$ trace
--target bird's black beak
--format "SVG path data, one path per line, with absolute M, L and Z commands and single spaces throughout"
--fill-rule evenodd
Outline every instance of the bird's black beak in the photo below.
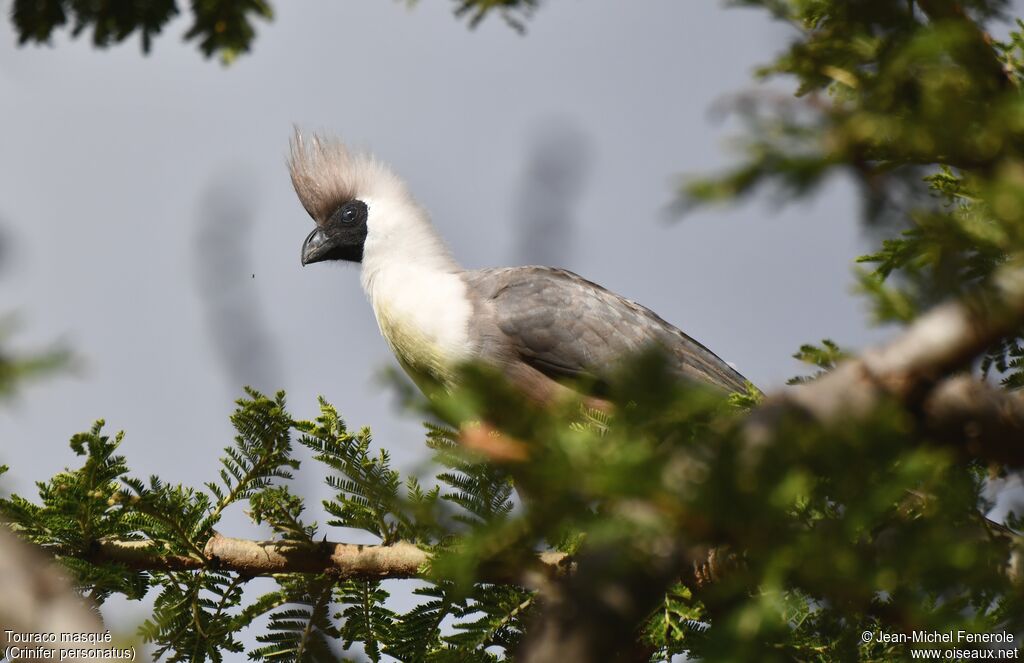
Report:
M 330 259 L 330 255 L 335 247 L 329 236 L 321 228 L 315 228 L 307 237 L 302 245 L 301 258 L 302 265 L 306 265 Z

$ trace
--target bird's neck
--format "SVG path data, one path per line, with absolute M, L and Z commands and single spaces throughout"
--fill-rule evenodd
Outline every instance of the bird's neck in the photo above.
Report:
M 371 231 L 365 246 L 361 270 L 362 285 L 373 307 L 381 332 L 404 367 L 413 377 L 427 375 L 434 379 L 445 380 L 453 364 L 468 358 L 469 346 L 468 330 L 472 307 L 459 267 L 424 214 L 395 225 L 400 230 L 390 234 Z
M 418 275 L 427 279 L 435 275 L 457 274 L 461 269 L 422 209 L 415 205 L 397 205 L 385 207 L 371 202 L 371 215 L 377 212 L 382 226 L 373 229 L 364 246 L 361 268 L 361 279 L 364 290 L 372 301 L 388 296 L 387 290 L 397 286 L 396 280 L 414 278 Z

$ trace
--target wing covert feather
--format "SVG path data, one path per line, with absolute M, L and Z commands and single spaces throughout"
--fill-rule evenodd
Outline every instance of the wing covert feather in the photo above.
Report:
M 566 270 L 543 267 L 512 268 L 477 270 L 464 273 L 471 292 L 484 314 L 492 320 L 496 338 L 484 339 L 485 355 L 490 351 L 509 359 L 523 361 L 553 379 L 588 377 L 600 379 L 601 373 L 613 367 L 623 358 L 660 343 L 675 361 L 675 369 L 689 378 L 716 385 L 728 391 L 744 390 L 745 379 L 714 353 L 646 308 Z

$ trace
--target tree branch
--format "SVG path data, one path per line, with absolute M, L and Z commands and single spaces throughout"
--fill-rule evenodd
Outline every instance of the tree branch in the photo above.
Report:
M 9 645 L 23 646 L 26 650 L 35 650 L 36 644 L 7 640 L 6 630 L 21 634 L 105 634 L 104 627 L 97 613 L 90 609 L 86 601 L 76 594 L 69 580 L 36 549 L 18 539 L 4 528 L 0 528 L 0 597 L 0 659 Z M 59 657 L 40 657 L 36 660 L 57 661 Z M 106 658 L 88 658 L 80 660 L 92 661 L 111 660 Z M 52 650 L 56 653 L 56 647 L 45 647 Z
M 1016 333 L 1024 323 L 1024 268 L 1016 267 L 1000 271 L 991 290 L 937 307 L 917 320 L 895 340 L 848 361 L 814 382 L 770 396 L 746 418 L 741 431 L 746 448 L 742 461 L 748 471 L 756 472 L 761 460 L 775 442 L 778 422 L 795 416 L 821 426 L 844 425 L 870 415 L 882 402 L 893 399 L 920 417 L 927 430 L 941 431 L 940 441 L 1016 462 L 1024 459 L 1021 425 L 1024 420 L 1024 407 L 1016 397 L 999 393 L 975 380 L 970 386 L 964 378 L 946 379 L 1000 339 Z M 601 561 L 616 551 L 601 549 L 582 551 L 577 574 L 552 582 L 545 593 L 547 607 L 523 644 L 520 660 L 527 663 L 630 661 L 628 646 L 653 603 L 680 576 L 671 572 L 682 564 L 693 563 L 696 579 L 701 580 L 700 565 L 678 538 L 672 550 L 622 574 L 608 573 Z M 1010 561 L 1010 577 L 1019 577 L 1019 559 Z M 713 582 L 718 571 L 703 574 Z M 970 432 L 965 442 L 956 431 Z
M 993 45 L 993 38 L 967 14 L 960 3 L 952 0 L 917 0 L 918 5 L 931 22 L 948 21 L 964 26 L 969 32 L 972 37 L 971 57 L 976 59 L 986 70 L 992 81 L 1000 88 L 1012 87 L 1015 83 L 998 57 Z
M 998 274 L 992 290 L 939 306 L 922 316 L 893 341 L 841 364 L 833 371 L 812 382 L 768 397 L 746 420 L 744 430 L 751 451 L 769 441 L 780 417 L 798 415 L 823 425 L 864 418 L 885 399 L 895 400 L 917 415 L 923 428 L 941 441 L 1014 466 L 1024 466 L 1024 398 L 964 377 L 945 379 L 965 367 L 998 340 L 1016 334 L 1024 324 L 1024 267 L 1007 268 Z M 967 432 L 967 439 L 957 435 L 957 431 Z
M 285 541 L 258 541 L 226 537 L 216 533 L 204 546 L 205 563 L 190 556 L 164 554 L 154 542 L 108 539 L 97 542 L 88 558 L 91 563 L 117 563 L 136 570 L 157 571 L 181 571 L 211 567 L 248 576 L 262 576 L 286 573 L 324 573 L 340 579 L 362 578 L 393 579 L 420 577 L 431 557 L 430 553 L 410 543 L 403 542 L 387 545 L 365 545 L 325 541 L 314 544 Z M 545 552 L 537 555 L 538 569 L 557 575 L 571 572 L 573 565 L 566 553 Z M 493 569 L 489 580 L 506 582 L 514 579 L 499 569 Z
M 978 458 L 1016 468 L 1024 467 L 1024 392 L 1010 392 L 992 387 L 968 376 L 959 376 L 941 382 L 929 395 L 922 406 L 922 419 L 930 437 L 936 441 L 961 450 L 966 456 Z
M 760 453 L 775 441 L 777 423 L 784 417 L 798 416 L 821 426 L 843 424 L 867 417 L 883 402 L 894 400 L 916 415 L 933 439 L 985 458 L 1024 466 L 1024 399 L 966 377 L 949 378 L 996 341 L 1017 333 L 1024 322 L 1024 268 L 1006 268 L 988 291 L 937 307 L 922 317 L 891 342 L 840 365 L 836 370 L 809 384 L 769 396 L 743 423 L 742 434 L 747 447 L 746 461 L 755 469 Z M 531 632 L 521 651 L 523 661 L 536 662 L 631 660 L 634 630 L 671 583 L 681 578 L 695 590 L 715 583 L 738 558 L 686 546 L 681 536 L 670 549 L 625 576 L 608 573 L 619 551 L 587 548 L 574 560 L 561 553 L 540 553 L 535 566 L 512 577 L 507 569 L 484 570 L 485 582 L 513 582 L 541 588 L 544 621 Z M 106 540 L 98 542 L 88 557 L 93 563 L 116 562 L 138 570 L 163 571 L 215 568 L 248 576 L 288 573 L 324 573 L 339 578 L 409 578 L 421 576 L 431 554 L 411 544 L 363 545 L 329 542 L 311 544 L 282 541 L 252 541 L 215 535 L 203 546 L 203 560 L 183 555 L 167 555 L 153 542 Z

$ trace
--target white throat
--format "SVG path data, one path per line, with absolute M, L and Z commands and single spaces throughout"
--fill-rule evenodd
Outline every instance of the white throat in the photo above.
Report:
M 363 199 L 368 208 L 368 235 L 364 246 L 361 274 L 362 285 L 371 303 L 382 334 L 405 367 L 434 374 L 436 378 L 448 372 L 447 367 L 469 358 L 471 352 L 468 325 L 473 312 L 465 283 L 460 276 L 461 270 L 427 217 L 426 212 L 414 203 L 403 200 L 397 202 Z
M 362 201 L 367 205 L 369 231 L 364 245 L 361 269 L 361 279 L 365 291 L 372 297 L 375 288 L 374 283 L 381 275 L 391 270 L 412 268 L 423 272 L 456 273 L 460 269 L 423 209 L 413 202 L 405 200 L 393 201 L 366 197 Z

